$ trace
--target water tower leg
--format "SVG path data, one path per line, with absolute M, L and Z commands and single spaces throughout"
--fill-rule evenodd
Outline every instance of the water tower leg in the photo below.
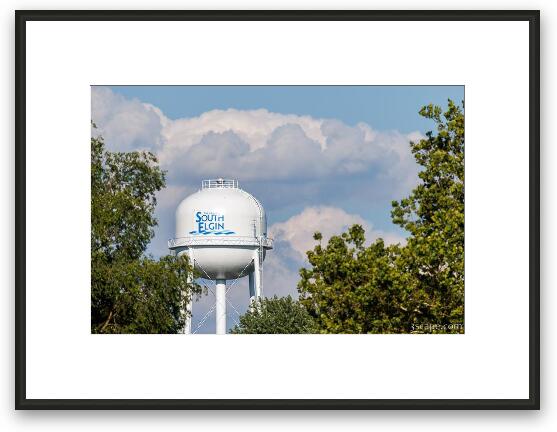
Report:
M 250 271 L 252 272 L 249 272 L 249 295 L 250 299 L 249 300 L 250 310 L 253 310 L 253 304 L 255 300 L 255 288 L 254 271 Z
M 254 271 L 255 293 L 255 297 L 257 301 L 259 301 L 261 296 L 261 272 L 259 256 L 259 251 L 255 249 L 254 254 Z
M 192 316 L 191 318 L 192 310 L 192 305 L 191 292 L 190 294 L 190 298 L 186 305 L 186 309 L 187 317 L 186 317 L 184 333 L 187 334 L 191 334 L 191 330 Z M 191 279 L 190 281 L 188 276 L 188 283 L 191 283 Z
M 226 280 L 222 279 L 217 279 L 216 282 L 216 334 L 226 334 Z
M 186 304 L 186 311 L 187 315 L 185 323 L 184 332 L 186 334 L 191 334 L 191 330 L 192 316 L 191 317 L 193 299 L 190 292 L 190 297 Z M 193 260 L 193 251 L 190 249 L 188 249 L 188 253 L 189 263 L 193 268 L 194 263 Z M 193 274 L 188 274 L 187 283 L 190 284 L 193 282 Z

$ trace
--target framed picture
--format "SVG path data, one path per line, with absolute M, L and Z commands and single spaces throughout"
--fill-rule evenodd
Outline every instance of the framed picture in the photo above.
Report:
M 15 404 L 17 409 L 539 409 L 539 157 L 540 133 L 539 11 L 16 11 L 16 369 Z

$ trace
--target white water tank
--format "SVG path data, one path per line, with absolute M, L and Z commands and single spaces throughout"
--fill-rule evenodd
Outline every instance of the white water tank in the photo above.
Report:
M 272 240 L 267 237 L 267 224 L 266 215 L 262 205 L 254 196 L 239 188 L 237 180 L 217 179 L 203 181 L 201 190 L 185 198 L 179 205 L 176 211 L 176 238 L 169 240 L 169 248 L 179 255 L 186 254 L 202 278 L 215 280 L 217 334 L 224 334 L 226 330 L 226 280 L 233 280 L 249 275 L 249 296 L 251 304 L 261 298 L 262 266 L 267 250 L 272 249 Z M 191 333 L 191 300 L 187 307 L 189 314 L 184 332 Z
M 176 238 L 171 241 L 171 247 L 179 254 L 188 248 L 193 248 L 195 263 L 202 277 L 209 279 L 234 279 L 240 276 L 245 276 L 254 269 L 253 258 L 253 250 L 262 243 L 262 259 L 264 259 L 266 250 L 272 248 L 272 243 L 267 237 L 267 224 L 265 212 L 260 202 L 249 193 L 239 188 L 236 180 L 218 179 L 202 181 L 202 189 L 184 199 L 179 205 L 176 211 Z

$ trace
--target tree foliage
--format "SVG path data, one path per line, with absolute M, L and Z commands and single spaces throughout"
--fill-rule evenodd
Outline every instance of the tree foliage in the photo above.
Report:
M 291 296 L 283 297 L 274 296 L 273 298 L 266 298 L 261 300 L 258 305 L 241 316 L 239 324 L 232 329 L 230 333 L 243 334 L 285 334 L 314 333 L 319 332 L 314 321 L 305 309 L 297 301 L 293 300 Z
M 404 320 L 405 312 L 401 303 L 399 284 L 392 283 L 397 279 L 397 270 L 393 263 L 398 253 L 397 246 L 386 247 L 381 238 L 368 247 L 364 246 L 365 239 L 364 230 L 360 225 L 354 225 L 345 233 L 331 238 L 325 247 L 317 245 L 314 250 L 307 253 L 311 268 L 300 269 L 301 279 L 298 286 L 300 294 L 300 302 L 314 318 L 323 333 L 386 333 L 398 331 Z M 314 239 L 321 240 L 321 235 L 317 232 Z
M 154 216 L 156 201 L 155 193 L 165 187 L 165 175 L 158 166 L 156 158 L 151 152 L 105 152 L 103 137 L 91 138 L 91 241 L 92 253 L 111 261 L 120 259 L 129 260 L 138 259 L 144 252 L 154 233 L 153 228 L 157 222 Z
M 153 228 L 157 222 L 154 216 L 156 201 L 155 193 L 165 186 L 164 172 L 159 168 L 156 157 L 148 152 L 106 152 L 102 137 L 91 138 L 91 331 L 95 333 L 177 333 L 184 325 L 185 317 L 182 306 L 191 295 L 200 291 L 198 285 L 187 283 L 187 276 L 193 272 L 185 257 L 164 256 L 159 261 L 144 255 L 145 250 L 154 233 Z
M 298 285 L 301 303 L 316 321 L 321 331 L 327 333 L 349 333 L 462 332 L 464 316 L 464 116 L 461 108 L 449 100 L 447 111 L 443 112 L 439 106 L 428 105 L 419 111 L 422 116 L 435 121 L 437 133 L 429 132 L 426 138 L 410 145 L 417 162 L 422 168 L 419 174 L 420 183 L 406 199 L 393 202 L 392 218 L 394 222 L 410 233 L 406 245 L 385 246 L 381 239 L 365 247 L 365 235 L 361 226 L 356 225 L 340 236 L 333 236 L 324 247 L 320 244 L 307 253 L 311 268 L 300 270 L 301 279 Z M 316 233 L 315 240 L 321 240 L 321 234 Z
M 419 174 L 421 181 L 408 198 L 393 202 L 392 221 L 407 230 L 410 234 L 406 248 L 402 248 L 398 264 L 402 271 L 412 275 L 413 289 L 418 294 L 414 299 L 413 308 L 419 313 L 420 322 L 447 325 L 454 323 L 463 323 L 464 317 L 464 116 L 461 108 L 449 100 L 448 109 L 443 113 L 440 107 L 431 105 L 422 108 L 420 114 L 426 118 L 433 120 L 437 127 L 437 134 L 428 131 L 427 138 L 411 144 L 412 151 L 418 164 L 423 168 Z

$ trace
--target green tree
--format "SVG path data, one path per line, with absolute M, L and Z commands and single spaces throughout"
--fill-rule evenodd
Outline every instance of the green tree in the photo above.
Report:
M 265 298 L 255 307 L 241 316 L 239 324 L 232 329 L 230 333 L 241 334 L 285 334 L 314 333 L 319 332 L 313 320 L 304 308 L 297 301 L 293 300 L 291 296 L 281 297 L 274 296 L 273 298 Z
M 413 291 L 418 294 L 413 297 L 413 309 L 418 312 L 417 322 L 444 325 L 464 323 L 464 116 L 461 108 L 449 100 L 447 111 L 443 112 L 439 106 L 429 105 L 419 110 L 422 116 L 435 121 L 437 133 L 427 132 L 427 138 L 411 144 L 411 149 L 418 164 L 423 168 L 419 174 L 421 181 L 408 198 L 393 202 L 392 221 L 410 233 L 406 247 L 402 248 L 397 264 L 402 271 L 412 275 Z M 454 331 L 462 331 L 457 327 Z
M 185 257 L 165 256 L 158 260 L 144 255 L 146 247 L 154 234 L 153 228 L 157 223 L 154 213 L 156 202 L 155 194 L 165 186 L 165 174 L 159 167 L 155 156 L 148 152 L 106 152 L 102 137 L 91 138 L 91 332 L 96 333 L 177 333 L 184 327 L 185 317 L 182 306 L 192 295 L 201 292 L 198 286 L 187 281 L 193 270 Z
M 364 230 L 360 225 L 354 225 L 344 234 L 331 237 L 326 246 L 317 245 L 314 250 L 307 253 L 311 268 L 300 269 L 301 279 L 298 285 L 300 295 L 300 302 L 315 320 L 321 331 L 325 333 L 386 333 L 401 332 L 406 320 L 407 312 L 402 304 L 401 283 L 393 283 L 398 279 L 397 269 L 393 264 L 399 252 L 398 246 L 385 246 L 383 240 L 379 239 L 368 247 L 364 246 L 365 239 Z M 319 232 L 314 237 L 317 241 L 322 238 Z
M 316 321 L 323 333 L 463 332 L 464 306 L 464 116 L 461 108 L 449 100 L 447 111 L 443 113 L 440 107 L 429 105 L 420 110 L 421 115 L 436 122 L 437 134 L 429 132 L 426 138 L 410 145 L 417 162 L 422 168 L 419 174 L 420 182 L 408 198 L 393 202 L 392 220 L 410 233 L 406 246 L 397 245 L 386 247 L 381 238 L 366 248 L 364 230 L 357 224 L 340 236 L 333 236 L 325 247 L 320 244 L 307 254 L 311 268 L 300 270 L 301 279 L 298 285 L 301 303 Z M 321 240 L 321 234 L 316 233 L 315 240 Z

